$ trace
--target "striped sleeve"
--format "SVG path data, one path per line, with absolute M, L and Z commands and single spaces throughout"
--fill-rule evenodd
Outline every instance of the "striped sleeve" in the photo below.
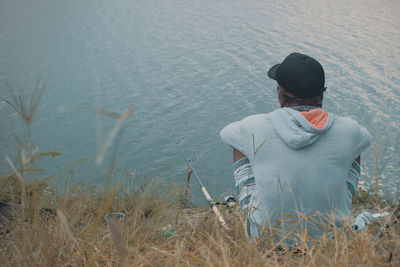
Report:
M 251 196 L 255 186 L 255 180 L 249 159 L 246 156 L 233 164 L 234 171 L 235 185 L 241 209 L 244 214 L 248 210 Z

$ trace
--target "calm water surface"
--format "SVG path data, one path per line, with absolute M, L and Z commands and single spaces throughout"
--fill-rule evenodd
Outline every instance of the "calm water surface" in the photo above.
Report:
M 64 112 L 67 108 L 80 106 L 95 107 L 120 112 L 134 104 L 135 110 L 125 125 L 119 143 L 115 175 L 115 180 L 123 179 L 120 170 L 135 170 L 138 179 L 144 176 L 162 178 L 167 182 L 182 182 L 186 175 L 186 166 L 175 145 L 177 139 L 188 155 L 196 159 L 193 165 L 215 199 L 223 192 L 233 191 L 232 162 L 231 150 L 219 140 L 218 132 L 224 125 L 254 113 L 267 113 L 278 107 L 275 83 L 266 77 L 266 68 L 281 61 L 286 55 L 294 51 L 310 54 L 319 60 L 325 68 L 328 89 L 325 95 L 324 106 L 326 110 L 356 119 L 372 133 L 376 141 L 379 160 L 379 174 L 381 187 L 390 197 L 399 189 L 400 158 L 399 154 L 400 128 L 400 1 L 386 0 L 285 1 L 169 0 L 64 1 L 58 0 L 0 0 L 0 85 L 1 101 L 10 96 L 7 80 L 17 93 L 28 97 L 36 81 L 41 77 L 47 81 L 47 89 L 30 130 L 40 151 L 56 150 L 62 153 L 62 157 L 36 163 L 55 171 L 83 157 L 96 156 L 98 140 L 103 140 L 114 125 L 115 120 L 85 112 Z M 15 135 L 21 136 L 22 124 L 13 110 L 3 100 L 0 104 L 0 162 L 3 173 L 8 171 L 4 155 L 15 157 Z M 102 184 L 103 180 L 100 169 L 92 159 L 80 165 L 75 179 L 94 184 Z M 373 181 L 375 169 L 375 154 L 372 146 L 362 155 L 363 177 L 367 185 Z M 194 202 L 204 203 L 199 187 L 193 182 Z M 102 139 L 98 137 L 101 128 Z

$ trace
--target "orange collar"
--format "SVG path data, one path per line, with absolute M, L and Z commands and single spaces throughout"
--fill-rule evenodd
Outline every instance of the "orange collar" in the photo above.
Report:
M 301 113 L 315 128 L 320 130 L 324 128 L 326 126 L 328 119 L 328 114 L 326 111 L 316 108 L 318 109 L 312 109 L 308 111 L 302 111 Z

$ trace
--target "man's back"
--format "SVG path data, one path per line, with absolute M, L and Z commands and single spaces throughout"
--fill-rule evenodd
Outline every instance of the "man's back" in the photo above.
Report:
M 251 225 L 251 236 L 259 236 L 259 226 L 273 225 L 278 220 L 289 214 L 294 215 L 300 214 L 311 215 L 318 213 L 328 218 L 331 212 L 336 213 L 336 224 L 341 224 L 345 217 L 350 217 L 351 196 L 348 196 L 346 177 L 353 160 L 371 143 L 371 137 L 368 132 L 354 121 L 350 119 L 335 116 L 320 109 L 312 109 L 310 113 L 302 112 L 289 108 L 282 108 L 267 114 L 262 114 L 251 116 L 227 126 L 221 131 L 221 137 L 223 141 L 240 151 L 249 158 L 256 182 L 255 188 L 251 198 L 249 214 Z

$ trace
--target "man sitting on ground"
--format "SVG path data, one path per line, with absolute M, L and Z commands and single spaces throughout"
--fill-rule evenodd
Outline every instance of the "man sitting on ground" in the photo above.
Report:
M 323 92 L 325 91 L 325 73 L 320 63 L 312 57 L 298 53 L 292 53 L 280 64 L 275 65 L 269 69 L 268 76 L 277 81 L 277 92 L 281 107 L 267 114 L 253 115 L 228 125 L 219 132 L 222 140 L 233 148 L 235 181 L 241 208 L 247 216 L 248 233 L 253 237 L 261 237 L 265 234 L 270 234 L 272 229 L 280 229 L 275 239 L 290 244 L 295 244 L 299 241 L 295 236 L 307 228 L 309 235 L 318 238 L 321 233 L 321 223 L 332 219 L 340 228 L 351 215 L 350 208 L 353 194 L 357 188 L 360 170 L 360 154 L 372 143 L 372 138 L 368 131 L 352 119 L 337 116 L 322 109 Z

